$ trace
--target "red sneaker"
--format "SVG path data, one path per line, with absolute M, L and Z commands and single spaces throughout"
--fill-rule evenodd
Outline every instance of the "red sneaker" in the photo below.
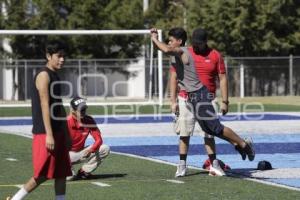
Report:
M 209 159 L 205 160 L 205 162 L 203 164 L 202 168 L 206 170 L 210 170 L 211 163 Z
M 229 165 L 225 164 L 223 161 L 219 160 L 218 159 L 220 166 L 224 171 L 229 170 L 231 169 Z M 209 159 L 207 159 L 203 164 L 202 168 L 209 171 L 210 169 L 211 163 Z

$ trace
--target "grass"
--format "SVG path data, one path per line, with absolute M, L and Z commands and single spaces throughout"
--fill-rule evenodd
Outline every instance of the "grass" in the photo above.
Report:
M 279 188 L 237 178 L 225 177 L 210 177 L 204 172 L 197 170 L 190 170 L 188 176 L 177 180 L 183 181 L 183 184 L 170 183 L 165 180 L 170 179 L 174 179 L 174 173 L 176 169 L 174 166 L 149 161 L 115 154 L 111 154 L 94 173 L 93 179 L 91 180 L 68 182 L 67 189 L 67 199 L 86 200 L 102 199 L 117 200 L 150 200 L 154 199 L 173 200 L 179 200 L 220 199 L 224 200 L 257 199 L 282 199 L 289 200 L 300 199 L 300 192 Z M 31 139 L 7 134 L 0 134 L 0 167 L 2 172 L 0 175 L 0 199 L 4 199 L 8 195 L 15 193 L 19 189 L 12 185 L 19 184 L 23 184 L 32 175 L 31 156 Z M 28 200 L 33 199 L 46 200 L 54 199 L 53 185 L 53 181 L 48 181 L 28 196 Z M 109 187 L 101 187 L 91 184 L 91 182 L 100 182 L 112 185 Z M 6 158 L 14 158 L 19 161 L 7 161 Z

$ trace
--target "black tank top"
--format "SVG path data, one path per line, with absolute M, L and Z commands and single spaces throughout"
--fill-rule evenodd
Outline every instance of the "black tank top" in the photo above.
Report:
M 66 113 L 64 108 L 62 104 L 61 95 L 61 87 L 59 82 L 60 80 L 56 72 L 53 71 L 46 67 L 45 67 L 38 71 L 38 72 L 35 76 L 33 80 L 34 80 L 31 97 L 32 97 L 31 103 L 32 105 L 32 118 L 33 126 L 32 133 L 35 134 L 45 134 L 46 132 L 45 127 L 43 122 L 40 98 L 38 91 L 35 84 L 38 74 L 42 72 L 47 72 L 50 80 L 49 85 L 49 104 L 51 124 L 52 128 L 53 134 L 61 132 L 64 130 L 65 123 L 66 117 Z

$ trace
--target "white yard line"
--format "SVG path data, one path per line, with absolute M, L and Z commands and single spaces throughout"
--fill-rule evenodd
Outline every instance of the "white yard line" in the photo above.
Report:
M 16 160 L 18 159 L 13 158 L 6 158 L 5 160 L 14 162 L 19 160 Z
M 291 190 L 300 191 L 300 188 L 293 187 L 281 184 L 273 183 L 275 182 L 266 181 L 259 179 L 254 178 L 250 178 L 242 174 L 238 173 L 230 172 L 226 172 L 226 174 L 232 177 L 234 177 L 243 178 L 243 179 L 251 181 L 260 183 L 264 184 L 278 187 L 287 189 Z
M 184 182 L 185 181 L 181 181 L 172 179 L 166 179 L 167 183 L 168 182 L 179 184 L 183 184 Z
M 250 181 L 262 183 L 262 184 L 274 186 L 291 190 L 300 191 L 300 188 L 293 187 L 284 185 L 271 182 L 257 179 L 253 178 L 250 178 L 244 175 L 234 173 L 230 173 L 226 172 L 226 174 L 228 174 L 231 176 L 242 178 Z M 157 163 L 161 163 L 174 166 L 177 166 L 177 164 L 151 158 L 140 156 L 129 154 L 116 152 L 112 152 L 112 153 L 120 155 L 122 155 L 130 157 L 142 159 L 152 161 Z M 188 168 L 194 169 L 202 171 L 207 171 L 197 167 L 192 166 L 188 166 Z
M 91 184 L 96 185 L 102 187 L 110 187 L 111 185 L 105 183 L 99 182 L 91 182 Z

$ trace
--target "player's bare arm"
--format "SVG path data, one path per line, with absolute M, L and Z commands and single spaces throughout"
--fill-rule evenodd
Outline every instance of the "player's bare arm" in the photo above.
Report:
M 228 103 L 229 105 L 228 96 L 228 81 L 227 76 L 224 72 L 224 74 L 219 74 L 218 77 L 219 75 L 220 84 L 220 88 L 221 92 L 222 100 L 220 108 L 223 115 L 225 115 L 228 111 Z
M 54 150 L 55 144 L 54 140 L 53 135 L 51 124 L 50 116 L 49 101 L 49 82 L 50 82 L 48 74 L 45 72 L 41 72 L 37 77 L 35 83 L 39 93 L 41 106 L 42 113 L 44 126 L 45 126 L 46 136 L 46 146 L 48 150 Z
M 183 54 L 183 52 L 181 48 L 179 47 L 172 47 L 165 43 L 158 40 L 158 34 L 157 29 L 153 28 L 150 30 L 151 34 L 151 39 L 153 42 L 157 47 L 158 48 L 165 53 L 171 55 L 179 55 Z
M 171 109 L 172 113 L 178 113 L 177 94 L 177 87 L 178 89 L 177 80 L 177 76 L 176 72 L 170 72 L 170 93 L 171 105 Z

